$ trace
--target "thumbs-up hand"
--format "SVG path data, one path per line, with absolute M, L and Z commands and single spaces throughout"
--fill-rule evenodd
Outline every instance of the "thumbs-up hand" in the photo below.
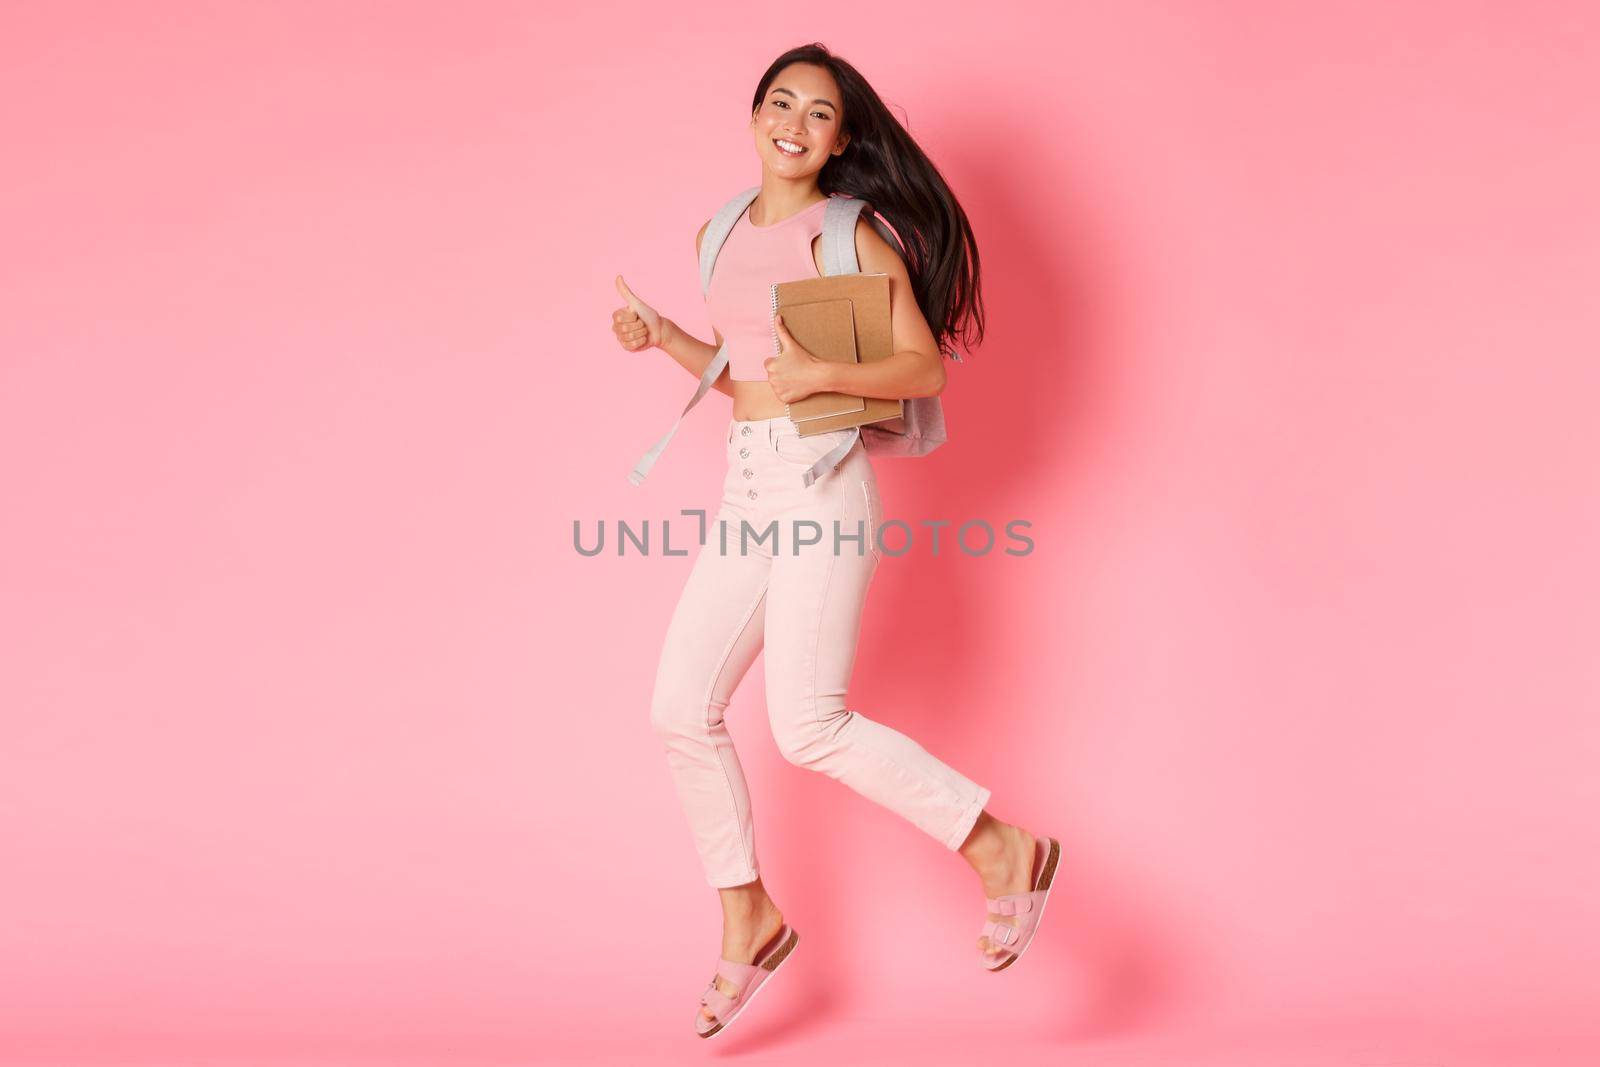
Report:
M 641 300 L 632 292 L 619 273 L 615 280 L 616 287 L 626 304 L 612 312 L 613 330 L 620 345 L 630 351 L 661 345 L 664 338 L 666 321 L 652 307 Z
M 769 383 L 778 399 L 785 403 L 791 403 L 825 389 L 820 377 L 826 363 L 800 345 L 788 331 L 779 312 L 773 321 L 780 345 L 780 353 L 763 361 Z

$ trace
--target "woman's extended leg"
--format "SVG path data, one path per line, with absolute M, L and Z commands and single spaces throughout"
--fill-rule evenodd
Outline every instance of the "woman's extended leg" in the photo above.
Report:
M 911 738 L 849 707 L 847 697 L 866 594 L 879 561 L 872 545 L 841 541 L 836 552 L 832 534 L 835 520 L 846 533 L 875 523 L 876 478 L 859 443 L 835 469 L 816 481 L 783 516 L 785 522 L 812 520 L 826 532 L 820 543 L 773 557 L 766 606 L 765 666 L 768 707 L 776 743 L 787 760 L 837 779 L 862 795 L 899 814 L 952 850 L 957 850 L 968 837 L 991 792 L 938 759 Z M 827 439 L 778 440 L 777 456 L 792 468 L 827 446 Z
M 991 792 L 941 761 L 910 738 L 848 707 L 847 696 L 865 600 L 879 560 L 869 546 L 857 554 L 852 543 L 836 554 L 831 539 L 833 516 L 846 531 L 875 522 L 876 480 L 864 458 L 853 451 L 830 478 L 814 484 L 816 508 L 809 516 L 822 524 L 828 536 L 808 553 L 774 555 L 767 593 L 766 628 L 766 673 L 768 706 L 778 747 L 791 762 L 822 772 L 901 815 L 959 854 L 976 871 L 987 898 L 1028 890 L 1035 852 L 1035 837 L 1024 828 L 998 820 L 985 810 Z M 988 913 L 992 921 L 1015 924 L 1015 917 Z M 811 453 L 803 448 L 790 453 L 801 462 Z M 979 948 L 991 952 L 987 938 L 979 937 Z

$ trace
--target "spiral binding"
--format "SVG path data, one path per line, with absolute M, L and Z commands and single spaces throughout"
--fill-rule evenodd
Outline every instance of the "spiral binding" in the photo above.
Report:
M 776 317 L 778 309 L 778 283 L 771 283 L 770 288 L 770 301 L 769 322 L 771 330 L 773 345 L 773 355 L 780 355 L 781 349 L 776 322 Z
M 769 321 L 771 329 L 774 356 L 781 354 L 781 346 L 777 329 L 776 319 L 778 308 L 778 283 L 770 283 L 770 302 Z M 786 417 L 793 417 L 790 405 L 786 402 L 785 407 Z

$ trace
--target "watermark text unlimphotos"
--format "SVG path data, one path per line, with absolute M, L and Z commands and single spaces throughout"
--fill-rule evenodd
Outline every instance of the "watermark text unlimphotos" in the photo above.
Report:
M 721 554 L 799 555 L 803 550 L 862 555 L 870 548 L 866 520 L 831 520 L 831 532 L 815 519 L 791 519 L 786 525 L 775 518 L 760 528 L 741 518 L 737 523 L 722 518 L 715 521 L 716 535 L 711 544 Z M 1011 519 L 1001 526 L 1007 544 L 1001 545 L 994 525 L 983 519 L 971 519 L 957 525 L 946 519 L 926 519 L 919 522 L 935 556 L 940 553 L 942 541 L 953 541 L 961 553 L 981 557 L 997 550 L 1011 556 L 1029 556 L 1035 547 L 1032 538 L 1021 532 L 1033 525 L 1026 519 Z M 918 543 L 917 529 L 903 519 L 886 519 L 870 531 L 870 547 L 876 555 L 898 557 L 910 552 Z M 659 520 L 659 555 L 686 556 L 690 539 L 699 546 L 707 546 L 708 522 L 705 509 L 683 509 L 680 515 L 697 518 L 694 534 L 687 536 L 667 518 Z M 645 556 L 656 554 L 651 535 L 652 521 L 644 518 L 636 526 L 621 518 L 612 523 L 614 532 L 609 539 L 615 555 L 624 556 L 631 552 Z M 573 519 L 573 547 L 582 556 L 595 557 L 608 551 L 607 520 L 598 520 L 592 533 L 585 537 L 581 520 Z M 940 536 L 949 526 L 955 526 L 952 537 Z M 684 543 L 673 545 L 675 530 Z

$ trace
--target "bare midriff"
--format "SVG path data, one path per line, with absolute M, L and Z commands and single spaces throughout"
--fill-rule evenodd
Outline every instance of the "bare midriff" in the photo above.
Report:
M 733 390 L 732 418 L 740 420 L 761 420 L 787 414 L 787 405 L 776 396 L 768 381 L 752 381 L 730 380 Z

